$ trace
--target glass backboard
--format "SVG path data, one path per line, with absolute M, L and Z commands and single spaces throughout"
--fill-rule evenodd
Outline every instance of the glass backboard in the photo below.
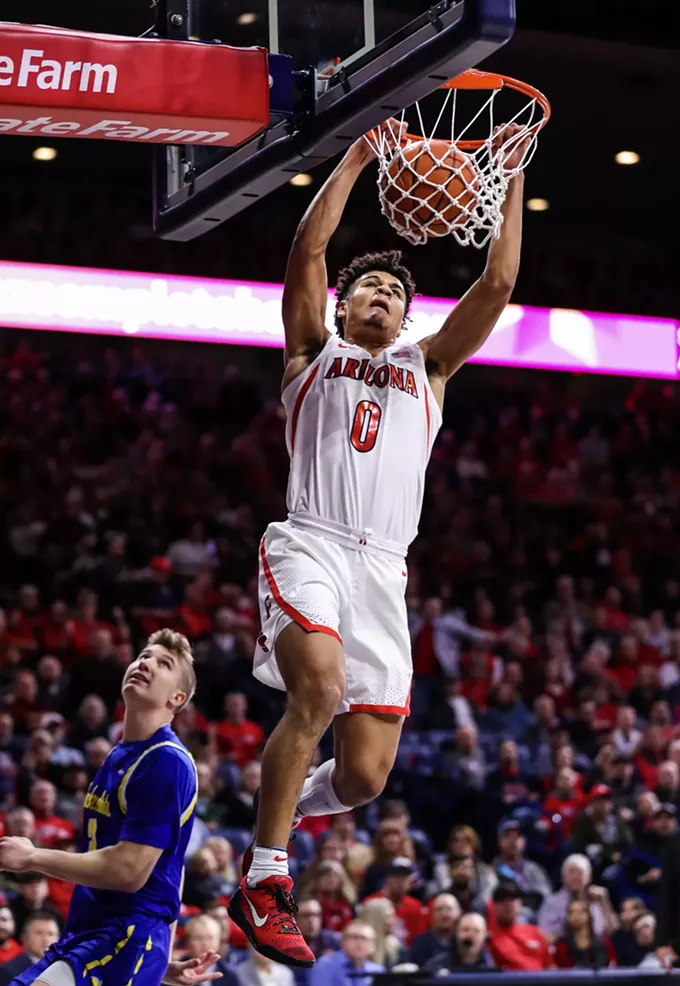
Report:
M 288 56 L 294 72 L 294 91 L 289 115 L 272 116 L 271 127 L 248 144 L 230 151 L 202 148 L 162 148 L 157 151 L 154 225 L 162 237 L 186 240 L 198 236 L 289 180 L 296 172 L 307 171 L 345 149 L 352 140 L 432 91 L 444 81 L 477 64 L 512 37 L 515 19 L 514 0 L 442 0 L 435 4 L 421 0 L 181 0 L 161 0 L 163 26 L 172 17 L 173 5 L 190 13 L 184 21 L 188 36 L 239 46 L 259 45 L 271 51 L 270 76 L 277 77 L 276 57 Z

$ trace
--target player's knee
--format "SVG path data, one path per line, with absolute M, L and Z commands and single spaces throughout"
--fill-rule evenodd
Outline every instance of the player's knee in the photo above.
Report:
M 345 688 L 344 677 L 340 674 L 328 674 L 320 677 L 308 675 L 295 687 L 288 691 L 288 709 L 299 721 L 302 729 L 309 733 L 323 734 L 337 713 L 338 707 L 344 698 Z
M 372 801 L 380 795 L 385 788 L 389 767 L 385 769 L 382 765 L 369 761 L 364 761 L 352 765 L 343 771 L 335 773 L 334 782 L 338 796 L 343 803 L 352 807 L 358 807 Z

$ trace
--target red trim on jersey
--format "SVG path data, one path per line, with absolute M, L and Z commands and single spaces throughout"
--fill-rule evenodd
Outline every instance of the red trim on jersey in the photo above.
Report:
M 312 370 L 307 379 L 301 388 L 296 401 L 292 416 L 291 431 L 291 451 L 294 451 L 296 433 L 298 420 L 302 404 L 319 370 L 318 363 Z
M 424 386 L 424 393 L 425 405 L 427 428 L 427 445 L 429 449 L 431 426 L 431 418 L 430 414 L 428 394 L 427 389 L 427 382 Z
M 407 705 L 402 707 L 396 706 L 369 704 L 350 704 L 349 713 L 377 713 L 401 715 L 407 716 L 410 715 L 410 700 Z
M 265 541 L 263 537 L 260 547 L 261 560 L 265 576 L 274 600 L 280 608 L 307 632 L 319 632 L 327 634 L 335 638 L 342 644 L 342 640 L 339 634 L 333 629 L 324 625 L 314 624 L 288 603 L 282 597 L 266 557 Z

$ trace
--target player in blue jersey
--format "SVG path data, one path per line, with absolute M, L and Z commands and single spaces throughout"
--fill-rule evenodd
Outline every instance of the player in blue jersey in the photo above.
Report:
M 128 667 L 121 688 L 126 711 L 122 737 L 93 778 L 84 803 L 83 829 L 78 853 L 36 848 L 29 839 L 13 837 L 0 838 L 0 870 L 35 872 L 76 883 L 65 928 L 58 942 L 47 950 L 43 958 L 13 981 L 19 986 L 159 986 L 163 982 L 187 986 L 218 978 L 220 974 L 207 971 L 220 956 L 210 952 L 189 962 L 169 962 L 175 923 L 179 913 L 184 858 L 193 823 L 197 794 L 197 776 L 192 757 L 171 728 L 172 717 L 192 698 L 196 683 L 191 648 L 185 636 L 166 629 L 153 634 L 137 659 Z

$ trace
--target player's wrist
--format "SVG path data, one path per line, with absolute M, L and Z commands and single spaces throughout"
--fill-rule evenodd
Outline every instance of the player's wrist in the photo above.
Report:
M 362 169 L 372 162 L 376 157 L 375 152 L 365 137 L 362 136 L 349 147 L 345 159 L 355 164 Z

